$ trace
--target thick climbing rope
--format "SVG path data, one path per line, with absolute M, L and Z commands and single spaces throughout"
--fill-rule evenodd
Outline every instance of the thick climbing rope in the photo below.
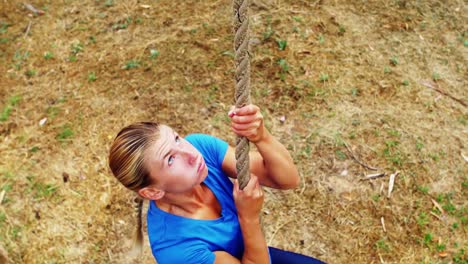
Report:
M 250 75 L 249 32 L 249 18 L 248 14 L 249 4 L 249 0 L 233 0 L 233 8 L 234 12 L 233 16 L 233 24 L 235 36 L 234 39 L 235 63 L 235 106 L 239 108 L 244 106 L 250 104 Z M 249 164 L 249 142 L 247 138 L 238 136 L 236 142 L 236 160 L 237 176 L 239 183 L 240 189 L 242 189 L 246 186 L 250 179 Z

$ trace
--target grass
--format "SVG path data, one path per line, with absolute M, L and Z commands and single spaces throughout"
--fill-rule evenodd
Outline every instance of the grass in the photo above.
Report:
M 319 44 L 324 44 L 325 42 L 325 38 L 321 33 L 318 37 L 318 40 Z
M 422 193 L 427 195 L 429 192 L 429 187 L 425 186 L 418 186 L 418 190 Z
M 30 78 L 36 75 L 36 70 L 32 69 L 28 69 L 25 73 L 25 75 L 29 78 Z
M 30 52 L 28 51 L 16 50 L 14 55 L 13 58 L 14 63 L 14 67 L 16 70 L 20 70 L 22 65 L 27 61 L 30 55 Z
M 73 43 L 71 46 L 71 53 L 74 55 L 76 55 L 84 50 L 84 45 L 82 43 L 78 42 L 79 43 Z
M 70 126 L 71 125 L 64 125 L 61 129 L 59 133 L 57 134 L 56 139 L 61 142 L 64 142 L 69 141 L 72 136 L 74 136 L 74 132 Z
M 390 60 L 390 62 L 393 66 L 397 66 L 399 63 L 399 61 L 397 57 L 393 56 Z
M 430 244 L 431 246 L 433 239 L 433 235 L 431 233 L 427 233 L 424 235 L 423 242 L 424 245 L 429 247 Z
M 140 67 L 140 62 L 137 60 L 130 60 L 129 62 L 128 60 L 122 68 L 123 69 L 127 70 L 134 69 Z
M 280 67 L 280 73 L 279 71 L 280 79 L 283 81 L 285 81 L 287 73 L 288 73 L 290 68 L 289 65 L 285 59 L 282 58 L 278 60 L 278 64 Z
M 300 188 L 284 192 L 266 189 L 262 217 L 264 232 L 270 245 L 317 257 L 328 263 L 466 263 L 467 209 L 465 199 L 468 183 L 463 155 L 468 156 L 463 144 L 468 117 L 461 104 L 422 85 L 422 81 L 437 82 L 438 87 L 457 98 L 463 98 L 466 64 L 463 59 L 467 36 L 461 16 L 460 1 L 336 1 L 285 1 L 252 3 L 250 29 L 253 40 L 250 48 L 252 101 L 260 106 L 272 134 L 290 150 L 301 176 Z M 11 263 L 63 263 L 86 262 L 99 263 L 154 263 L 146 238 L 142 258 L 129 260 L 126 241 L 130 239 L 135 225 L 130 192 L 125 191 L 111 175 L 107 163 L 109 145 L 119 129 L 132 122 L 150 120 L 168 124 L 181 134 L 206 133 L 215 135 L 231 143 L 236 141 L 224 114 L 234 99 L 231 6 L 219 1 L 158 1 L 154 4 L 104 0 L 44 1 L 48 8 L 47 14 L 33 19 L 29 35 L 24 30 L 31 18 L 18 10 L 22 1 L 2 1 L 2 11 L 9 16 L 0 18 L 0 118 L 1 161 L 0 166 L 0 192 L 6 190 L 0 209 L 0 242 L 10 255 Z M 349 157 L 345 142 L 357 159 L 387 176 L 367 181 L 358 180 L 371 172 Z M 391 198 L 387 198 L 388 175 L 400 170 Z M 437 200 L 445 213 L 439 211 L 430 200 Z M 385 217 L 386 233 L 380 227 L 380 218 Z M 21 99 L 12 105 L 10 97 L 20 95 Z M 46 117 L 46 125 L 38 125 Z
M 49 198 L 56 194 L 56 193 L 59 187 L 52 184 L 49 184 L 38 181 L 36 176 L 31 175 L 26 177 L 28 182 L 28 187 L 27 192 L 32 194 L 32 196 L 36 199 L 42 199 Z
M 8 120 L 14 108 L 18 103 L 21 99 L 21 96 L 16 95 L 9 98 L 7 103 L 4 107 L 2 112 L 0 114 L 0 122 L 3 122 Z
M 88 75 L 88 82 L 93 82 L 97 80 L 97 77 L 95 72 L 89 72 Z
M 340 150 L 336 150 L 335 153 L 336 157 L 340 160 L 344 160 L 347 159 L 347 155 L 342 151 Z
M 285 50 L 287 46 L 287 41 L 285 40 L 281 40 L 280 39 L 276 40 L 276 41 L 278 45 L 278 49 L 282 51 L 284 51 Z
M 320 82 L 325 82 L 329 80 L 329 75 L 325 73 L 321 73 L 319 79 Z
M 150 49 L 150 54 L 149 58 L 152 59 L 156 59 L 160 54 L 160 52 L 158 50 L 154 49 Z
M 52 52 L 48 51 L 44 53 L 43 58 L 47 60 L 53 59 L 54 58 L 54 54 Z
M 425 212 L 421 212 L 418 216 L 417 218 L 417 222 L 420 227 L 423 228 L 425 226 L 429 223 L 429 217 Z
M 385 239 L 381 239 L 377 241 L 376 244 L 377 249 L 382 250 L 386 252 L 389 252 L 390 251 L 390 247 L 389 246 L 386 242 Z

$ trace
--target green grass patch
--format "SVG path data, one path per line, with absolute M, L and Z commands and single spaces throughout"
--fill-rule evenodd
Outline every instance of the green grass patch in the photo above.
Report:
M 42 182 L 37 180 L 35 176 L 30 175 L 26 177 L 28 184 L 27 192 L 32 194 L 35 199 L 48 198 L 53 196 L 57 191 L 59 187 L 53 184 L 45 183 Z
M 278 45 L 278 49 L 282 51 L 284 51 L 285 50 L 287 46 L 287 41 L 285 40 L 281 40 L 280 39 L 276 40 L 276 41 Z
M 429 191 L 429 187 L 425 186 L 419 186 L 417 187 L 418 191 L 422 192 L 422 193 L 427 195 Z
M 377 241 L 376 244 L 375 243 L 377 249 L 382 250 L 386 252 L 389 252 L 390 251 L 390 247 L 389 246 L 384 239 L 381 239 Z
M 423 242 L 424 245 L 429 247 L 432 242 L 433 238 L 433 235 L 431 233 L 427 233 L 424 235 Z
M 70 126 L 66 125 L 62 127 L 60 132 L 57 134 L 56 139 L 59 141 L 63 142 L 68 141 L 72 136 L 73 138 L 74 132 Z
M 319 81 L 321 82 L 325 82 L 329 80 L 329 75 L 326 73 L 321 73 L 319 77 Z
M 418 216 L 416 220 L 418 225 L 421 227 L 422 227 L 426 226 L 429 222 L 429 217 L 425 212 L 421 212 Z
M 342 151 L 340 150 L 336 150 L 335 153 L 336 157 L 340 160 L 344 160 L 347 159 L 347 155 Z
M 47 60 L 53 59 L 54 58 L 54 54 L 52 52 L 48 51 L 44 53 L 43 58 Z
M 21 97 L 17 95 L 9 98 L 7 103 L 0 114 L 0 122 L 2 122 L 7 121 L 13 109 L 18 103 L 21 99 Z
M 91 72 L 89 73 L 88 74 L 88 82 L 93 82 L 97 80 L 96 74 L 95 72 Z
M 140 62 L 136 60 L 129 60 L 131 61 L 127 61 L 126 63 L 122 68 L 122 69 L 127 70 L 138 68 L 140 66 Z
M 158 50 L 154 49 L 150 49 L 150 54 L 149 58 L 152 59 L 156 59 L 160 54 L 160 52 Z

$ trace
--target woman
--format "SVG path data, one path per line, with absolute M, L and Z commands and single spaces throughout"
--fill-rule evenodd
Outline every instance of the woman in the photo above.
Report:
M 159 264 L 176 263 L 270 263 L 270 256 L 273 263 L 284 263 L 279 258 L 286 258 L 288 263 L 294 263 L 295 258 L 300 263 L 322 263 L 312 258 L 268 247 L 260 227 L 260 213 L 264 198 L 261 185 L 279 189 L 288 189 L 296 187 L 299 183 L 298 172 L 287 149 L 272 136 L 265 127 L 260 109 L 253 104 L 229 111 L 232 129 L 237 135 L 247 137 L 258 149 L 250 153 L 250 180 L 244 189 L 240 190 L 236 179 L 233 185 L 229 178 L 236 178 L 235 150 L 225 142 L 209 135 L 195 134 L 183 138 L 167 126 L 154 123 L 137 123 L 122 129 L 113 142 L 109 158 L 110 167 L 115 177 L 127 188 L 138 193 L 140 197 L 150 200 L 147 219 L 149 238 L 153 254 Z M 141 246 L 141 214 L 142 202 L 139 202 L 138 241 Z

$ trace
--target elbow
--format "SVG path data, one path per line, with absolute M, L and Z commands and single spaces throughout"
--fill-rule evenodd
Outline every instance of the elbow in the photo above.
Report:
M 297 188 L 300 184 L 301 179 L 297 171 L 296 171 L 292 180 L 292 183 L 289 189 L 293 189 Z
M 281 188 L 281 189 L 286 190 L 293 189 L 297 188 L 300 184 L 301 179 L 298 172 L 296 168 L 295 168 L 289 176 L 288 174 L 288 182 L 282 185 Z
M 292 189 L 299 187 L 300 183 L 301 183 L 301 179 L 298 172 L 296 172 L 295 177 L 294 183 Z

